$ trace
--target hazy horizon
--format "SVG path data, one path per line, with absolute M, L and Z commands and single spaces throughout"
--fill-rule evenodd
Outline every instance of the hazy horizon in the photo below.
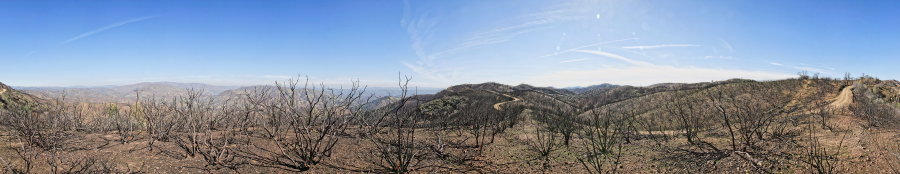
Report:
M 275 82 L 267 84 L 234 85 L 224 85 L 212 84 L 197 82 L 183 82 L 161 81 L 153 81 L 149 82 L 142 82 L 121 84 L 101 85 L 83 85 L 61 86 L 26 86 L 8 85 L 15 88 L 97 88 L 116 87 L 120 87 L 132 85 L 151 84 L 166 84 L 189 85 L 208 85 L 218 87 L 239 88 L 243 87 L 266 86 L 274 86 Z M 348 87 L 353 84 L 326 84 L 313 81 L 309 81 L 311 85 L 313 84 L 318 86 L 320 85 L 324 85 L 329 88 L 333 88 Z M 360 83 L 360 87 L 383 89 L 397 88 L 396 87 L 382 86 L 371 86 L 364 84 Z M 420 87 L 418 88 L 433 89 L 441 89 L 443 88 L 431 87 Z M 283 83 L 293 79 L 288 79 L 283 81 L 278 81 L 278 83 Z M 419 87 L 417 86 L 409 86 L 412 87 Z M 303 80 L 300 81 L 302 84 Z

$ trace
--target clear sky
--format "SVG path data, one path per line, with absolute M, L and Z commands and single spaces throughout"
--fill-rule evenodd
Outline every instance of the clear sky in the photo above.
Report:
M 338 84 L 355 79 L 371 86 L 389 86 L 396 84 L 398 73 L 412 76 L 416 85 L 426 87 L 444 87 L 455 84 L 493 81 L 513 85 L 525 83 L 541 86 L 567 87 L 607 83 L 634 85 L 648 85 L 665 82 L 699 82 L 734 78 L 775 79 L 791 77 L 802 71 L 837 77 L 848 71 L 855 76 L 864 73 L 885 79 L 900 79 L 900 1 L 804 1 L 800 0 L 744 1 L 578 1 L 482 0 L 388 1 L 384 0 L 272 1 L 25 1 L 0 1 L 0 82 L 15 86 L 35 86 L 114 85 L 153 81 L 197 82 L 221 85 L 243 85 L 266 84 L 292 76 L 307 75 L 315 81 Z

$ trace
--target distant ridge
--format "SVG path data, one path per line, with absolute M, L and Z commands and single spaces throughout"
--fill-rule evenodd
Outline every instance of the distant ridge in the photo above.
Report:
M 621 85 L 616 85 L 607 83 L 603 83 L 603 84 L 587 86 L 588 87 L 571 87 L 565 88 L 563 89 L 569 90 L 576 93 L 584 93 L 593 90 L 597 89 L 601 89 L 614 88 L 621 87 Z
M 80 101 L 92 103 L 129 103 L 135 100 L 139 91 L 142 98 L 147 98 L 151 97 L 159 99 L 168 99 L 173 97 L 186 95 L 190 90 L 201 91 L 203 95 L 212 96 L 219 98 L 223 98 L 242 94 L 246 91 L 256 88 L 270 88 L 274 91 L 274 86 L 270 85 L 244 86 L 222 86 L 199 83 L 157 82 L 144 82 L 135 84 L 112 86 L 101 86 L 87 87 L 83 86 L 71 87 L 18 87 L 24 92 L 45 99 L 57 99 L 65 96 L 65 99 L 71 101 Z M 381 87 L 366 87 L 366 94 L 378 97 L 389 96 L 399 96 L 401 91 L 397 88 Z M 435 88 L 418 88 L 417 94 L 433 94 L 443 89 Z
M 225 91 L 238 88 L 230 86 L 220 86 L 197 83 L 159 82 L 144 82 L 134 84 L 115 86 L 77 87 L 24 87 L 20 88 L 25 92 L 45 99 L 59 99 L 63 97 L 67 100 L 74 101 L 80 101 L 94 103 L 126 103 L 133 102 L 139 93 L 143 97 L 168 98 L 187 94 L 190 90 L 201 91 L 206 95 L 216 95 Z

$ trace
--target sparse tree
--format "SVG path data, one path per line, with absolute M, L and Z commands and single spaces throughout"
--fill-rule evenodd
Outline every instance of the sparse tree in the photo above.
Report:
M 690 100 L 687 98 L 682 98 L 688 93 L 680 92 L 675 92 L 675 94 L 671 95 L 667 102 L 664 106 L 666 111 L 671 115 L 676 117 L 680 122 L 680 126 L 679 126 L 684 133 L 684 136 L 688 142 L 693 144 L 698 137 L 699 132 L 703 129 L 702 119 L 703 119 L 699 106 L 695 105 L 700 102 L 695 100 Z
M 583 131 L 579 134 L 582 140 L 582 146 L 585 150 L 584 154 L 577 159 L 589 173 L 615 173 L 620 163 L 623 152 L 623 145 L 625 137 L 625 132 L 627 131 L 629 123 L 635 120 L 630 118 L 629 114 L 613 110 L 605 109 L 603 110 L 591 110 L 588 118 L 585 123 Z
M 369 130 L 366 136 L 369 140 L 375 144 L 373 151 L 374 157 L 368 160 L 376 167 L 376 172 L 403 173 L 413 172 L 425 168 L 420 165 L 427 153 L 421 149 L 419 140 L 416 137 L 416 133 L 419 128 L 422 115 L 421 110 L 417 107 L 407 107 L 410 106 L 418 106 L 420 102 L 416 95 L 416 91 L 409 92 L 408 84 L 411 78 L 407 77 L 401 80 L 398 84 L 401 90 L 400 99 L 396 104 L 384 109 L 374 112 L 376 118 L 374 122 L 370 122 L 366 124 Z
M 541 161 L 541 166 L 544 171 L 550 168 L 550 163 L 552 158 L 553 152 L 557 151 L 560 147 L 560 142 L 558 133 L 550 130 L 552 129 L 550 125 L 548 125 L 552 123 L 546 123 L 542 124 L 533 120 L 538 120 L 538 117 L 547 117 L 552 114 L 544 111 L 540 111 L 536 112 L 532 112 L 532 117 L 532 122 L 535 126 L 534 131 L 533 129 L 534 136 L 529 138 L 528 149 L 537 154 L 537 159 Z
M 805 130 L 806 134 L 804 144 L 800 145 L 802 152 L 799 159 L 803 164 L 807 165 L 810 173 L 826 174 L 839 173 L 838 166 L 841 161 L 838 159 L 844 147 L 844 141 L 847 134 L 844 135 L 839 142 L 837 148 L 832 149 L 824 145 L 817 135 L 817 130 L 812 123 L 807 125 Z
M 310 166 L 316 165 L 324 158 L 330 156 L 340 137 L 355 119 L 361 117 L 363 106 L 367 101 L 363 101 L 365 88 L 360 86 L 357 81 L 348 89 L 337 89 L 327 88 L 323 85 L 312 85 L 306 79 L 300 87 L 301 80 L 293 79 L 285 83 L 276 83 L 278 95 L 264 109 L 268 119 L 263 126 L 269 136 L 273 137 L 275 149 L 271 150 L 263 146 L 252 145 L 261 154 L 251 153 L 246 153 L 251 159 L 259 161 L 264 165 L 297 172 L 309 170 Z

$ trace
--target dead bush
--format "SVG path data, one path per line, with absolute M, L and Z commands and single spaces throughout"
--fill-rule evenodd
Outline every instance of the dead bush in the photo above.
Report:
M 273 136 L 275 149 L 253 145 L 254 151 L 259 153 L 246 153 L 247 156 L 265 166 L 274 167 L 297 172 L 309 170 L 310 166 L 318 164 L 326 157 L 331 156 L 334 147 L 339 141 L 341 136 L 354 120 L 361 117 L 363 105 L 366 101 L 363 96 L 365 89 L 356 82 L 348 89 L 338 89 L 328 88 L 323 85 L 314 85 L 309 83 L 308 79 L 301 84 L 301 80 L 297 79 L 282 83 L 276 84 L 278 94 L 271 103 L 267 103 L 263 109 L 266 119 L 263 127 L 268 136 Z
M 428 166 L 422 166 L 422 161 L 425 161 L 428 153 L 424 149 L 416 136 L 417 129 L 421 127 L 420 119 L 424 115 L 418 107 L 406 107 L 409 105 L 414 106 L 418 106 L 420 102 L 416 95 L 415 91 L 410 92 L 408 85 L 410 78 L 407 76 L 405 80 L 401 79 L 398 85 L 401 90 L 401 99 L 396 105 L 390 106 L 386 109 L 382 109 L 372 113 L 375 121 L 367 124 L 369 131 L 365 137 L 375 145 L 371 156 L 367 159 L 375 168 L 371 170 L 376 172 L 399 173 L 407 173 L 417 171 Z
M 579 135 L 582 140 L 581 146 L 585 150 L 584 154 L 577 159 L 589 173 L 615 173 L 620 163 L 623 153 L 623 145 L 625 138 L 625 133 L 628 129 L 627 125 L 634 121 L 629 114 L 618 111 L 603 109 L 605 110 L 591 110 L 587 119 L 584 128 Z

